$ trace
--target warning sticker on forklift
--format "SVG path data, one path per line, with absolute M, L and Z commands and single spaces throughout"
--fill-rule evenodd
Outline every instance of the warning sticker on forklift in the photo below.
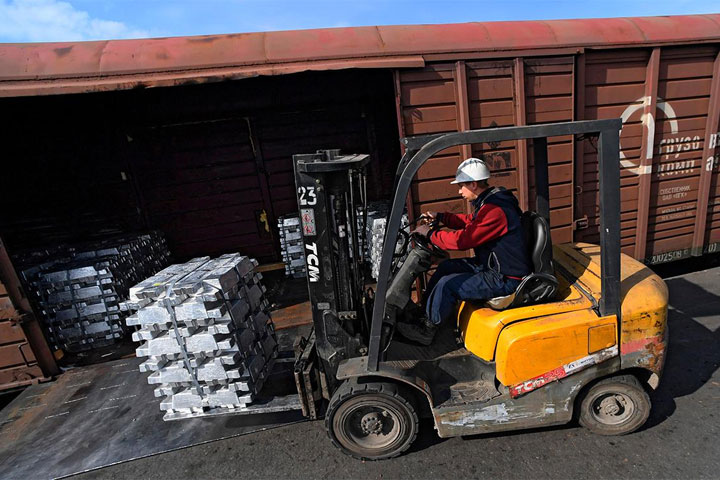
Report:
M 301 218 L 302 222 L 303 232 L 305 236 L 316 236 L 316 229 L 314 213 L 313 209 L 308 208 L 306 209 L 301 209 Z
M 515 398 L 541 387 L 548 383 L 558 380 L 578 371 L 599 363 L 618 354 L 618 347 L 615 345 L 557 368 L 538 376 L 513 386 L 510 389 L 511 397 Z

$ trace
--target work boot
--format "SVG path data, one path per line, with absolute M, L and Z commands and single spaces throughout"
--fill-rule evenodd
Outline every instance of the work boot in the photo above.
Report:
M 416 322 L 409 323 L 407 322 L 397 322 L 396 327 L 398 333 L 407 339 L 426 346 L 431 344 L 437 330 L 437 326 L 430 322 L 427 318 L 423 316 Z

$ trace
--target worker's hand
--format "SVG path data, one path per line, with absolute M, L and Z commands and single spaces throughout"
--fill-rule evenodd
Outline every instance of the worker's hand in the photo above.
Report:
M 419 224 L 422 225 L 432 225 L 436 224 L 437 220 L 437 218 L 438 212 L 428 211 L 426 213 L 422 214 L 422 215 L 419 220 Z
M 431 229 L 430 225 L 420 225 L 416 227 L 416 229 L 411 233 L 414 233 L 424 237 L 428 237 L 427 236 Z

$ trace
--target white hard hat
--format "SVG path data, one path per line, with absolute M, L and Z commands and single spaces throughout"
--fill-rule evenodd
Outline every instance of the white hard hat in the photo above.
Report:
M 456 173 L 456 179 L 450 183 L 455 184 L 466 182 L 486 180 L 491 176 L 490 171 L 486 164 L 482 160 L 472 157 L 474 158 L 469 158 L 462 162 L 459 166 Z

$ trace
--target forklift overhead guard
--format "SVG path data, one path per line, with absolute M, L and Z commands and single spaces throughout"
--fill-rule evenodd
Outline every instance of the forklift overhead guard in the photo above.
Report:
M 296 183 L 306 256 L 314 332 L 296 372 L 305 412 L 317 417 L 323 414 L 331 442 L 353 457 L 376 460 L 397 456 L 407 449 L 417 435 L 419 416 L 431 416 L 440 437 L 512 430 L 567 423 L 577 414 L 581 424 L 594 432 L 609 435 L 629 433 L 640 427 L 649 416 L 650 402 L 645 387 L 656 387 L 662 373 L 667 342 L 667 288 L 647 267 L 620 252 L 619 118 L 469 131 L 402 139 L 405 152 L 396 172 L 392 206 L 387 221 L 376 291 L 372 295 L 365 280 L 364 241 L 366 202 L 366 155 L 342 155 L 336 150 L 294 156 Z M 534 154 L 536 212 L 526 214 L 535 272 L 525 278 L 514 295 L 482 304 L 464 302 L 459 305 L 457 323 L 441 326 L 432 345 L 421 348 L 394 335 L 396 321 L 410 318 L 418 310 L 411 300 L 411 287 L 430 269 L 437 252 L 419 244 L 403 243 L 408 255 L 404 263 L 399 263 L 395 250 L 410 184 L 422 165 L 440 151 L 458 145 L 532 138 Z M 550 245 L 547 138 L 564 135 L 598 136 L 600 245 L 580 244 Z

